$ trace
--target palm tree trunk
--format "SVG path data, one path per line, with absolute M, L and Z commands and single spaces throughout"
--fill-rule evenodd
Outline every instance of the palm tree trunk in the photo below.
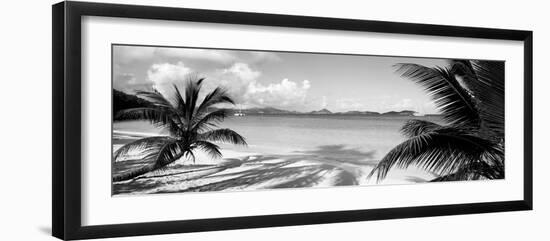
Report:
M 174 162 L 179 159 L 183 156 L 183 153 L 179 154 L 174 159 L 169 162 L 159 165 L 157 163 L 153 163 L 146 165 L 143 166 L 133 170 L 118 174 L 112 176 L 112 182 L 116 182 L 129 180 L 145 174 L 159 169 L 164 167 Z

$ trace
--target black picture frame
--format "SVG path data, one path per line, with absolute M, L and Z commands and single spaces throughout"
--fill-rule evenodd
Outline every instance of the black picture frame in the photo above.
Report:
M 532 77 L 533 32 L 529 31 L 466 27 L 359 20 L 238 12 L 161 7 L 80 2 L 60 2 L 52 6 L 53 40 L 52 48 L 53 76 L 52 89 L 53 93 L 52 160 L 53 188 L 52 203 L 52 235 L 61 239 L 80 239 L 193 232 L 298 225 L 405 218 L 494 212 L 528 210 L 532 209 Z M 81 221 L 81 97 L 81 20 L 82 16 L 94 16 L 220 23 L 336 30 L 364 31 L 369 32 L 441 36 L 523 41 L 524 45 L 524 188 L 523 199 L 498 202 L 470 203 L 464 204 L 358 210 L 344 210 L 340 211 L 226 218 L 154 222 L 140 222 L 125 224 L 90 226 L 82 226 Z

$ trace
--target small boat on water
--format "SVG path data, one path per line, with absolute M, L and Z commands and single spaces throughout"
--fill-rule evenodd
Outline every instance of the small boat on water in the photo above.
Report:
M 233 116 L 240 117 L 246 116 L 244 115 L 246 114 L 242 113 L 242 109 L 240 108 L 239 107 L 239 111 L 234 113 Z

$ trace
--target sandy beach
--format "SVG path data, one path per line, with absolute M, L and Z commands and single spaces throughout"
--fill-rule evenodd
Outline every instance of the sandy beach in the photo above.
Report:
M 223 157 L 219 159 L 213 159 L 200 151 L 196 152 L 196 163 L 183 157 L 162 170 L 145 174 L 131 180 L 117 182 L 113 183 L 113 195 L 188 192 L 255 190 L 285 188 L 326 187 L 361 185 L 402 184 L 426 182 L 436 176 L 414 168 L 403 170 L 396 169 L 389 173 L 387 178 L 377 183 L 374 177 L 368 180 L 367 176 L 378 161 L 369 159 L 364 152 L 333 145 L 310 151 L 300 150 L 283 154 L 260 153 L 248 152 L 226 148 L 222 150 Z M 141 137 L 149 136 L 149 133 L 143 133 L 115 131 L 113 135 L 113 152 L 124 144 Z M 136 158 L 128 158 L 114 163 L 113 168 L 114 175 L 145 165 L 151 164 Z

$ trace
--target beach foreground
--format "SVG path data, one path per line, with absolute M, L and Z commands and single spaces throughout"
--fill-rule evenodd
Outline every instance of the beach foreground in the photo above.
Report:
M 367 176 L 379 161 L 357 158 L 352 155 L 363 155 L 363 153 L 352 150 L 346 150 L 338 146 L 325 146 L 324 148 L 314 151 L 304 152 L 298 151 L 287 154 L 278 154 L 250 153 L 226 149 L 222 150 L 223 158 L 215 160 L 200 152 L 196 152 L 196 163 L 183 158 L 161 170 L 145 174 L 131 180 L 117 182 L 113 182 L 112 195 L 127 194 L 172 193 L 183 192 L 228 191 L 255 190 L 285 188 L 324 187 L 387 184 L 402 184 L 426 182 L 436 177 L 430 173 L 412 168 L 405 170 L 396 169 L 389 174 L 387 178 L 377 183 L 374 177 L 368 180 Z M 113 176 L 149 163 L 137 159 L 114 162 L 113 169 Z M 120 133 L 114 133 L 114 151 L 124 144 L 139 137 Z

